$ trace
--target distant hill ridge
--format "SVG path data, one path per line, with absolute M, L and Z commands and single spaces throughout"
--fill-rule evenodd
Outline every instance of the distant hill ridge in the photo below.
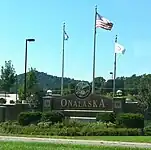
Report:
M 39 86 L 44 89 L 56 89 L 60 88 L 61 82 L 61 77 L 59 77 L 47 74 L 47 73 L 36 71 L 36 74 Z M 64 80 L 64 86 L 67 87 L 68 87 L 68 84 L 71 83 L 75 84 L 76 83 L 80 81 L 81 80 L 76 80 L 69 78 L 65 77 Z M 18 83 L 19 85 L 23 84 L 24 80 L 24 72 L 23 74 L 19 74 L 18 77 Z
M 116 87 L 119 89 L 123 89 L 123 87 L 126 91 L 127 92 L 131 94 L 137 94 L 138 92 L 140 81 L 141 79 L 145 77 L 147 79 L 151 79 L 151 74 L 145 75 L 140 75 L 138 76 L 135 74 L 129 77 L 117 77 L 116 80 Z M 49 90 L 47 89 L 56 90 L 60 90 L 61 82 L 61 77 L 59 77 L 47 74 L 48 73 L 40 72 L 36 71 L 36 74 L 38 81 L 39 86 L 44 90 Z M 101 88 L 108 89 L 106 92 L 112 92 L 113 84 L 113 80 L 109 80 L 107 81 L 102 77 L 96 77 L 95 80 L 95 88 L 99 90 L 103 89 Z M 72 85 L 76 85 L 80 80 L 76 80 L 72 78 L 66 78 L 65 76 L 64 81 L 64 88 L 67 88 L 68 90 L 68 86 L 70 89 L 74 89 L 74 86 Z M 19 75 L 18 76 L 18 86 L 22 84 L 23 84 L 24 80 L 24 73 Z M 15 86 L 13 92 L 14 93 L 15 91 Z M 103 91 L 102 92 L 103 94 Z

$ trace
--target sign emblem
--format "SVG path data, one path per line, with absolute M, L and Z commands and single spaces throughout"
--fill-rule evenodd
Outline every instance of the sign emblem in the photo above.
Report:
M 86 81 L 82 81 L 78 83 L 75 87 L 75 94 L 78 98 L 83 99 L 89 96 L 91 92 L 91 84 L 90 86 L 89 82 Z

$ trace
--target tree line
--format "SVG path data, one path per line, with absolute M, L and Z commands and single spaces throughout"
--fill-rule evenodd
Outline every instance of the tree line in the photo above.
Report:
M 141 103 L 143 108 L 146 108 L 151 106 L 151 74 L 145 74 L 137 76 L 136 74 L 135 74 L 130 77 L 117 77 L 116 80 L 116 90 L 121 89 L 123 92 L 124 96 L 129 97 L 132 99 L 137 100 Z M 5 61 L 5 65 L 1 67 L 0 84 L 0 91 L 3 92 L 7 93 L 11 93 L 11 89 L 15 89 L 13 93 L 17 93 L 19 94 L 19 98 L 20 100 L 24 100 L 24 82 L 20 82 L 17 74 L 11 60 L 7 61 Z M 36 106 L 41 104 L 41 101 L 42 97 L 46 92 L 49 88 L 48 86 L 47 89 L 43 87 L 41 83 L 44 79 L 42 77 L 41 79 L 37 78 L 38 70 L 37 72 L 35 68 L 29 68 L 29 70 L 27 74 L 27 101 L 30 102 L 33 107 L 37 107 Z M 101 94 L 108 96 L 112 96 L 113 86 L 113 80 L 111 79 L 107 81 L 102 77 L 96 77 L 95 80 L 95 87 L 96 93 Z M 64 87 L 64 94 L 70 94 L 74 93 L 74 90 L 75 86 L 79 81 L 80 80 L 69 79 L 71 78 L 66 78 L 67 82 L 65 82 Z M 51 90 L 53 90 L 53 93 L 60 94 L 60 82 L 61 78 L 57 77 L 54 77 L 53 81 L 54 85 L 58 84 L 57 87 L 53 88 L 53 84 Z M 45 82 L 46 84 L 50 82 L 51 81 L 47 80 Z M 23 79 L 24 81 L 24 77 L 23 75 Z

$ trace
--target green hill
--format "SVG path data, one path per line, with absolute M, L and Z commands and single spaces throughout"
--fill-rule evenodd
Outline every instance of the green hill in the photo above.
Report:
M 39 86 L 43 89 L 45 90 L 50 89 L 60 89 L 61 83 L 61 77 L 54 76 L 52 75 L 48 75 L 47 73 L 41 72 L 36 71 L 36 74 Z M 65 76 L 64 81 L 64 87 L 68 87 L 69 84 L 75 84 L 81 80 L 75 80 L 70 78 L 66 78 Z M 20 74 L 19 76 L 18 74 L 18 85 L 19 85 L 23 84 L 24 80 L 24 74 Z
M 137 76 L 135 74 L 129 77 L 117 77 L 116 80 L 116 85 L 117 89 L 124 89 L 125 92 L 133 95 L 138 93 L 138 89 L 139 87 L 140 81 L 142 78 L 143 77 L 151 79 L 151 74 L 145 75 L 147 76 L 143 75 Z M 36 75 L 38 80 L 39 87 L 44 90 L 49 90 L 47 89 L 56 90 L 60 90 L 61 81 L 61 77 L 59 77 L 47 74 L 48 73 L 40 72 L 36 71 Z M 111 80 L 106 81 L 103 77 L 96 77 L 95 80 L 95 86 L 96 90 L 100 91 L 101 93 L 112 92 L 113 88 L 113 81 Z M 81 80 L 75 80 L 71 78 L 66 78 L 65 76 L 64 81 L 64 88 L 68 88 L 73 89 L 73 87 Z M 19 76 L 18 74 L 18 85 L 19 85 L 23 84 L 24 80 L 24 74 L 20 74 Z M 13 88 L 12 92 L 15 92 L 14 88 Z M 104 89 L 103 91 L 100 89 Z

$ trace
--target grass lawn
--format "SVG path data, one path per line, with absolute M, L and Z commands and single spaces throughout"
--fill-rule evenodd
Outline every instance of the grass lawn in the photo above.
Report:
M 114 141 L 129 142 L 140 142 L 147 143 L 151 143 L 151 136 L 50 136 L 34 135 L 11 135 L 5 134 L 4 136 L 8 136 L 10 135 L 10 136 L 31 137 L 52 138 L 70 139 L 76 139 L 91 140 L 99 140 L 110 141 Z
M 110 141 L 114 141 L 129 142 L 138 142 L 143 143 L 141 142 L 146 143 L 151 143 L 151 136 L 51 136 L 35 135 L 9 135 L 12 136 L 29 137 L 50 138 L 66 139 L 77 139 L 81 140 L 79 139 L 86 140 L 99 140 Z M 10 136 L 8 135 L 6 134 L 5 136 Z
M 93 140 L 99 140 L 110 141 L 114 141 L 129 142 L 140 142 L 147 143 L 151 143 L 151 136 L 83 136 L 81 137 L 71 137 L 69 138 L 78 139 Z
M 82 150 L 80 149 L 85 150 L 142 150 L 142 148 L 129 148 L 113 147 L 109 147 L 93 146 L 88 146 L 72 145 L 62 145 L 56 144 L 40 143 L 32 143 L 16 142 L 0 142 L 0 150 L 17 150 L 15 149 L 24 150 Z M 143 150 L 145 150 L 144 148 Z

